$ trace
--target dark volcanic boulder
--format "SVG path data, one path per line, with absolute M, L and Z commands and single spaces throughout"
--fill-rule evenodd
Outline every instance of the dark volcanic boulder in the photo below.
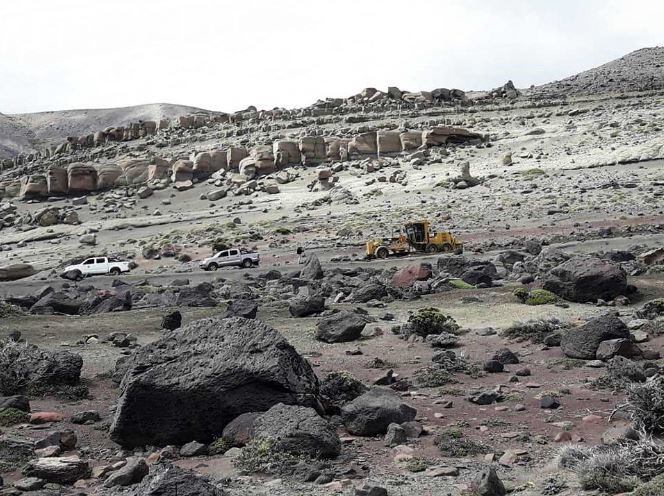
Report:
M 79 308 L 79 314 L 84 315 L 89 315 L 113 312 L 118 311 L 127 311 L 132 309 L 132 299 L 131 292 L 126 289 L 117 290 L 114 294 L 97 295 L 85 301 Z
M 61 314 L 74 315 L 78 314 L 79 309 L 81 305 L 81 301 L 77 299 L 69 297 L 68 295 L 62 292 L 50 292 L 34 303 L 30 309 L 30 313 L 44 315 L 48 315 L 57 313 Z
M 16 396 L 0 397 L 0 411 L 4 409 L 11 408 L 22 411 L 26 412 L 30 412 L 30 405 L 28 397 L 20 395 L 14 395 Z
M 463 273 L 461 276 L 461 280 L 462 280 L 468 284 L 475 286 L 483 284 L 487 286 L 492 286 L 492 278 L 482 270 L 477 268 L 471 268 Z
M 323 278 L 324 274 L 321 264 L 316 255 L 310 255 L 307 259 L 299 275 L 299 278 L 306 281 L 311 281 Z
M 43 350 L 33 345 L 0 340 L 0 394 L 7 395 L 30 391 L 37 392 L 47 390 L 56 389 L 60 386 L 70 386 L 79 384 L 81 370 L 83 362 L 81 356 L 67 351 L 60 351 L 54 352 Z
M 203 282 L 193 287 L 181 287 L 176 298 L 176 306 L 201 307 L 213 307 L 217 305 L 217 301 L 211 295 L 213 288 L 212 284 L 205 282 Z
M 372 436 L 386 433 L 389 425 L 393 423 L 399 424 L 414 420 L 417 413 L 416 409 L 403 402 L 395 393 L 387 389 L 375 388 L 360 396 L 342 407 L 342 420 L 347 429 L 351 434 L 363 436 Z
M 346 342 L 355 340 L 359 338 L 366 324 L 366 320 L 361 315 L 347 311 L 342 311 L 322 319 L 317 324 L 316 339 L 330 343 Z
M 365 303 L 375 299 L 380 299 L 388 295 L 387 290 L 383 284 L 375 282 L 369 282 L 356 289 L 352 292 L 349 299 L 354 302 Z
M 245 446 L 255 435 L 255 421 L 263 412 L 248 412 L 237 417 L 227 424 L 223 431 L 222 437 L 228 441 L 234 446 Z
M 298 296 L 292 299 L 289 304 L 289 312 L 294 317 L 305 317 L 322 312 L 325 308 L 325 298 L 322 296 L 314 295 L 312 296 Z
M 246 299 L 238 299 L 231 302 L 228 307 L 226 313 L 226 317 L 241 317 L 249 319 L 255 319 L 257 314 L 258 309 L 258 305 L 255 301 Z
M 595 301 L 599 299 L 610 300 L 617 296 L 624 295 L 628 292 L 626 273 L 617 263 L 588 256 L 579 256 L 571 259 L 557 266 L 551 270 L 545 279 L 543 288 L 569 301 L 582 302 Z
M 318 381 L 310 366 L 278 332 L 259 321 L 239 318 L 226 319 L 215 317 L 189 323 L 176 332 L 169 332 L 160 340 L 139 349 L 127 365 L 127 371 L 120 386 L 121 392 L 110 433 L 113 440 L 124 446 L 183 444 L 192 440 L 208 442 L 218 437 L 229 422 L 243 413 L 267 410 L 277 403 L 318 406 Z
M 115 493 L 111 493 L 126 496 L 224 496 L 227 494 L 221 489 L 216 487 L 209 479 L 194 472 L 177 467 L 173 465 L 153 465 L 151 469 L 151 473 L 139 484 L 121 492 Z
M 597 351 L 601 342 L 607 340 L 623 338 L 628 339 L 630 335 L 628 328 L 618 316 L 614 313 L 609 313 L 592 319 L 585 324 L 579 327 L 570 329 L 561 336 L 561 347 L 564 354 L 571 358 L 587 359 L 588 360 L 595 359 Z
M 257 439 L 266 439 L 270 441 L 275 449 L 297 455 L 305 455 L 316 458 L 326 458 L 335 457 L 340 454 L 341 442 L 335 430 L 328 421 L 319 416 L 317 412 L 311 408 L 291 405 L 277 404 L 254 421 L 254 434 Z
M 179 328 L 182 324 L 182 317 L 181 313 L 177 310 L 166 314 L 162 317 L 161 328 L 169 330 L 174 330 Z

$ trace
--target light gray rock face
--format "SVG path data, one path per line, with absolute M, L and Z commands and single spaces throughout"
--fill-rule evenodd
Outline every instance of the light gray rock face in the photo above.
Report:
M 80 459 L 76 456 L 68 457 L 49 457 L 32 460 L 28 462 L 23 471 L 26 476 L 39 478 L 49 482 L 64 484 L 70 484 L 82 478 L 87 478 L 90 474 L 90 466 L 88 462 Z
M 231 420 L 246 412 L 265 411 L 277 403 L 318 406 L 318 381 L 311 367 L 278 332 L 259 321 L 240 318 L 225 319 L 217 317 L 199 320 L 166 334 L 164 338 L 140 349 L 126 365 L 126 372 L 121 383 L 121 394 L 110 431 L 113 440 L 124 446 L 183 444 L 190 441 L 209 442 L 215 438 Z

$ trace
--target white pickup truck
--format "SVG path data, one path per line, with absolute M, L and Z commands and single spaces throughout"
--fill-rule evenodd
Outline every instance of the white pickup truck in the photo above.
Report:
M 131 270 L 129 262 L 119 261 L 111 259 L 107 257 L 93 257 L 85 260 L 79 264 L 67 266 L 62 273 L 62 277 L 78 279 L 93 275 L 103 275 L 107 274 L 116 276 Z
M 205 270 L 216 270 L 221 267 L 230 266 L 239 266 L 244 268 L 248 268 L 259 265 L 260 258 L 258 253 L 248 251 L 239 249 L 231 249 L 221 251 L 212 256 L 201 261 L 198 265 Z

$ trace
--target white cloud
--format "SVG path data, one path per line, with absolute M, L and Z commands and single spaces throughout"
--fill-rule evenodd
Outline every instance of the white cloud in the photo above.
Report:
M 367 86 L 397 86 L 413 90 L 452 87 L 487 90 L 511 79 L 522 87 L 558 79 L 608 61 L 640 47 L 661 44 L 664 4 L 658 0 L 559 0 L 555 2 L 512 0 L 497 2 L 490 0 L 336 0 L 330 3 L 317 0 L 246 0 L 242 1 L 174 0 L 96 2 L 88 0 L 26 0 L 4 3 L 0 9 L 0 112 L 9 113 L 72 108 L 108 107 L 157 102 L 171 102 L 230 111 L 252 104 L 262 108 L 307 105 L 324 96 L 348 96 Z

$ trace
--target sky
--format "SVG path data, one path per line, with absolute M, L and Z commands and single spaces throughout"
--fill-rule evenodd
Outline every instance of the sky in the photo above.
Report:
M 163 102 L 231 112 L 253 105 L 261 109 L 306 106 L 324 97 L 347 97 L 365 88 L 395 86 L 410 91 L 429 90 L 440 87 L 482 90 L 498 87 L 510 79 L 520 88 L 556 80 L 615 59 L 642 47 L 664 45 L 664 3 L 660 0 L 311 0 L 47 0 L 0 1 L 0 111 L 5 114 L 83 108 L 104 108 Z

